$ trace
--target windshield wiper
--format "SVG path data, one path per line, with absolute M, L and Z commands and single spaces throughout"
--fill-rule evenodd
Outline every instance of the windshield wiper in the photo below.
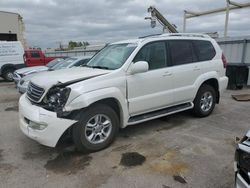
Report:
M 101 66 L 92 66 L 86 65 L 86 67 L 94 68 L 103 69 L 110 70 L 110 68 L 109 67 Z

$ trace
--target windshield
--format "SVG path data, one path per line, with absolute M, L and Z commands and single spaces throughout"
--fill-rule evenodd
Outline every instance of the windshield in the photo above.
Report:
M 109 45 L 102 50 L 92 58 L 86 66 L 95 68 L 108 69 L 112 70 L 120 68 L 131 54 L 137 46 L 137 44 L 133 43 L 125 43 L 121 44 L 117 44 Z
M 76 58 L 68 58 L 63 61 L 57 64 L 53 67 L 52 68 L 53 70 L 57 70 L 66 68 L 75 61 L 78 59 Z
M 46 66 L 49 68 L 51 68 L 64 59 L 60 58 L 57 58 L 49 62 Z

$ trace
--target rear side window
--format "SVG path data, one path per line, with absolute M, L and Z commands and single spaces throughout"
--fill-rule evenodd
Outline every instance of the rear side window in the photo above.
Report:
M 169 46 L 169 52 L 171 56 L 172 63 L 173 67 L 175 65 L 179 65 L 191 63 L 197 61 L 197 59 L 195 55 L 194 54 L 192 45 L 192 41 L 188 40 L 171 40 L 168 42 Z
M 152 70 L 166 67 L 166 59 L 167 61 L 166 54 L 166 47 L 165 42 L 153 42 L 155 43 L 150 43 L 145 45 L 138 53 L 134 59 L 134 61 L 135 63 L 139 61 L 144 61 L 148 62 L 149 66 L 149 70 Z
M 30 54 L 31 52 L 31 57 L 34 58 L 39 58 L 40 56 L 39 52 L 35 51 L 31 51 Z
M 208 41 L 197 40 L 193 41 L 193 42 L 197 56 L 198 56 L 198 60 L 201 61 L 205 61 L 213 59 L 213 57 L 214 57 L 216 53 L 214 48 L 210 41 Z

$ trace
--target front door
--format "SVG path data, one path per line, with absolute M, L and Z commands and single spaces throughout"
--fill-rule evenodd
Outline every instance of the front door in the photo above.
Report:
M 149 70 L 146 72 L 127 76 L 127 87 L 128 91 L 127 95 L 129 104 L 129 111 L 130 115 L 135 115 L 140 114 L 162 108 L 166 106 L 171 104 L 172 99 L 172 95 L 171 91 L 172 87 L 172 76 L 171 67 L 167 67 L 167 59 L 168 61 L 166 50 L 166 44 L 163 40 L 158 42 L 155 42 L 147 44 L 140 50 L 136 56 L 133 61 L 135 63 L 139 61 L 147 61 L 149 65 Z

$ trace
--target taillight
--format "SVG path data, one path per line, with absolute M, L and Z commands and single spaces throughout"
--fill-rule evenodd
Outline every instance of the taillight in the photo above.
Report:
M 222 58 L 223 66 L 225 69 L 227 65 L 227 61 L 226 58 L 222 52 Z

